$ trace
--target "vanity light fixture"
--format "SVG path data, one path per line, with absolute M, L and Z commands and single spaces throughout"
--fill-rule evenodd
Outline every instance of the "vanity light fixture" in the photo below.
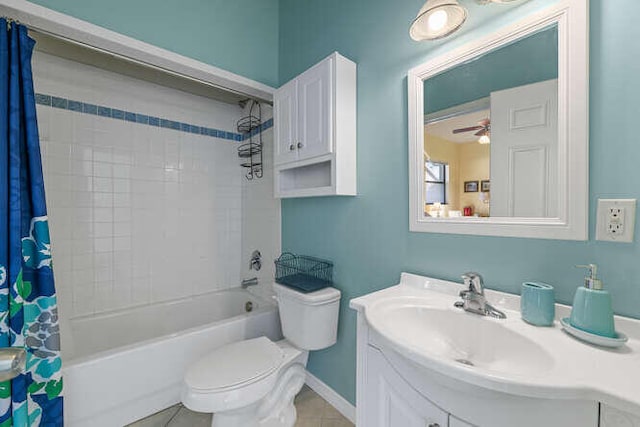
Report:
M 467 12 L 465 8 L 460 5 L 457 0 L 427 0 L 418 13 L 410 28 L 410 35 L 412 39 L 418 41 L 439 39 L 447 36 L 459 29 L 466 20 L 467 16 Z

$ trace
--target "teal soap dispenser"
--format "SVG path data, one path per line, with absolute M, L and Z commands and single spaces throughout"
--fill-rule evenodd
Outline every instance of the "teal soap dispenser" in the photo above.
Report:
M 617 338 L 615 330 L 611 296 L 609 292 L 603 289 L 602 281 L 597 278 L 597 266 L 594 264 L 575 266 L 581 268 L 588 268 L 589 274 L 585 279 L 584 286 L 579 287 L 576 291 L 570 318 L 570 322 L 571 326 L 596 335 L 611 338 Z

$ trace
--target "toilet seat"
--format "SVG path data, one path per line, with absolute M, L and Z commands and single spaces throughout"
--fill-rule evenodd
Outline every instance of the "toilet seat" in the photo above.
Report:
M 191 410 L 202 412 L 211 412 L 235 410 L 257 402 L 264 398 L 273 388 L 277 380 L 279 369 L 288 358 L 287 352 L 283 351 L 278 345 L 265 337 L 253 339 L 232 343 L 218 349 L 201 359 L 188 370 L 184 378 L 185 387 L 182 394 L 182 401 Z
M 266 337 L 258 338 L 232 343 L 214 351 L 200 360 L 188 370 L 184 380 L 191 389 L 201 392 L 211 391 L 209 392 L 222 391 L 242 387 L 265 378 L 276 371 L 281 365 L 284 359 L 284 353 L 278 346 Z

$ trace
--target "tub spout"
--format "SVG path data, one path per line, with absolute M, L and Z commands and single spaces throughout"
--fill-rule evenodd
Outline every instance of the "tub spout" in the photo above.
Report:
M 248 279 L 246 279 L 242 280 L 241 287 L 245 289 L 249 287 L 249 286 L 253 286 L 258 285 L 258 278 L 256 277 Z

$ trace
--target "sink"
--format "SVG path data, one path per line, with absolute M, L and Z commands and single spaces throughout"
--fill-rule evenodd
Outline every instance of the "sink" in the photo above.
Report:
M 490 318 L 466 312 L 452 307 L 453 299 L 449 298 L 436 299 L 428 298 L 401 297 L 379 301 L 367 309 L 366 315 L 370 326 L 383 337 L 402 349 L 447 365 L 464 369 L 481 371 L 485 374 L 508 377 L 540 375 L 552 368 L 554 364 L 553 359 L 544 348 L 509 326 L 508 320 Z
M 630 337 L 626 345 L 616 349 L 600 348 L 577 340 L 565 333 L 557 321 L 550 327 L 536 327 L 523 321 L 519 310 L 521 303 L 519 296 L 487 289 L 485 294 L 488 301 L 507 315 L 506 319 L 498 319 L 467 312 L 453 306 L 466 286 L 450 281 L 402 272 L 399 284 L 350 300 L 350 307 L 358 311 L 358 364 L 366 369 L 373 353 L 379 355 L 405 380 L 429 395 L 445 393 L 447 403 L 440 402 L 440 408 L 450 404 L 465 413 L 468 400 L 462 399 L 463 404 L 458 407 L 460 393 L 480 399 L 496 399 L 504 402 L 504 393 L 528 399 L 544 399 L 549 402 L 561 399 L 572 401 L 600 402 L 623 411 L 640 414 L 640 320 L 616 316 L 616 329 L 624 332 Z M 557 320 L 570 315 L 570 307 L 556 303 Z

